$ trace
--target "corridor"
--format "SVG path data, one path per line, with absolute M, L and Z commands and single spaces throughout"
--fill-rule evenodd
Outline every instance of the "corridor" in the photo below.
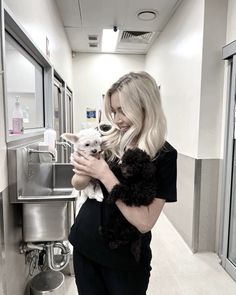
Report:
M 236 295 L 236 285 L 232 278 L 226 273 L 219 263 L 219 257 L 214 253 L 201 253 L 193 254 L 186 245 L 180 236 L 173 227 L 164 214 L 162 214 L 159 219 L 153 230 L 152 245 L 153 255 L 151 279 L 147 295 Z M 66 285 L 67 295 L 76 295 L 76 287 L 74 281 L 74 277 L 70 277 L 66 276 Z

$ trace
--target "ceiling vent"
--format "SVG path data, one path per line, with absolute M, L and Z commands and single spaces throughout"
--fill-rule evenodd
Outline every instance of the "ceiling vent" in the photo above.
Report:
M 97 41 L 98 39 L 98 35 L 88 35 L 88 40 L 91 41 Z
M 154 33 L 155 32 L 150 32 L 132 31 L 123 31 L 120 40 L 120 42 L 137 43 L 146 44 L 150 43 L 151 40 Z
M 89 43 L 89 47 L 92 48 L 97 48 L 98 47 L 98 43 Z

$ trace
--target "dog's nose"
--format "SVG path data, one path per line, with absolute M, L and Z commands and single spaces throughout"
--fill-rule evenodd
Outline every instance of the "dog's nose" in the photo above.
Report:
M 98 153 L 97 152 L 97 149 L 93 149 L 92 152 L 94 154 Z

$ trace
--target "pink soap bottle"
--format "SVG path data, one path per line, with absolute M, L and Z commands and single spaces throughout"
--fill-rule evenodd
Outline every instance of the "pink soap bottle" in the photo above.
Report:
M 15 102 L 13 111 L 12 116 L 12 120 L 13 134 L 23 134 L 23 112 L 21 108 L 21 106 L 19 100 L 20 97 L 18 96 L 15 97 Z

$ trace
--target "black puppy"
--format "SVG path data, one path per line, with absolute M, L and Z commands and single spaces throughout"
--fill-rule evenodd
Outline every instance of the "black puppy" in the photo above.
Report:
M 117 171 L 114 172 L 119 180 L 120 184 L 115 185 L 112 190 L 107 200 L 109 202 L 114 202 L 118 199 L 122 200 L 126 205 L 131 206 L 136 206 L 147 205 L 151 204 L 153 200 L 156 196 L 156 178 L 155 180 L 156 168 L 148 154 L 140 149 L 136 148 L 137 149 L 130 149 L 125 152 L 121 160 L 121 164 L 117 167 Z
M 120 184 L 115 185 L 109 195 L 106 201 L 109 203 L 115 203 L 115 201 L 119 199 L 129 206 L 139 206 L 144 205 L 146 206 L 152 203 L 156 195 L 157 188 L 155 174 L 156 176 L 156 168 L 147 153 L 137 148 L 135 149 L 130 149 L 125 152 L 121 160 L 121 164 L 115 166 L 111 168 L 114 173 L 119 180 Z M 100 227 L 100 232 L 103 238 L 108 244 L 111 249 L 115 249 L 123 245 L 130 244 L 131 251 L 137 261 L 139 260 L 142 234 L 132 225 L 127 221 L 118 209 L 114 211 L 114 212 L 108 225 Z

